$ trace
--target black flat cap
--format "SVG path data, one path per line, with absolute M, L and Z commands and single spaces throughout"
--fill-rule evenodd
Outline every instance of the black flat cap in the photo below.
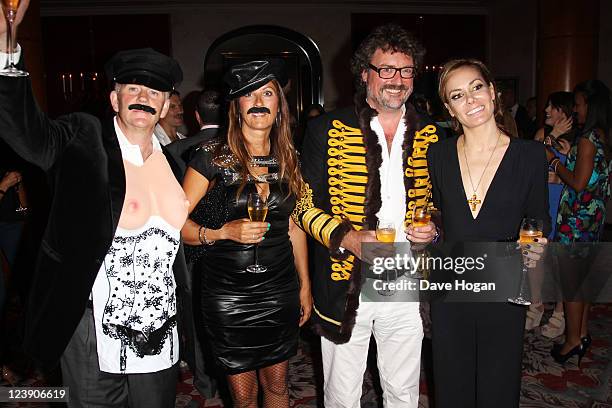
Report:
M 228 99 L 233 99 L 237 98 L 259 88 L 274 78 L 280 83 L 281 87 L 286 85 L 287 79 L 284 60 L 278 59 L 262 59 L 233 66 L 224 76 L 224 80 L 229 87 Z
M 126 50 L 117 53 L 106 63 L 105 68 L 107 76 L 113 83 L 128 84 L 132 83 L 146 86 L 159 91 L 169 91 L 173 90 L 176 84 L 182 81 L 183 74 L 178 62 L 171 58 L 150 48 Z

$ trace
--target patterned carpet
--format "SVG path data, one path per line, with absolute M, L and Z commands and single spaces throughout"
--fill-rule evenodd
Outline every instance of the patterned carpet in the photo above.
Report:
M 549 354 L 553 341 L 541 336 L 539 328 L 525 334 L 521 404 L 521 408 L 612 408 L 612 304 L 594 305 L 591 309 L 590 331 L 594 342 L 583 360 L 579 369 L 576 365 L 576 358 L 570 359 L 564 367 L 556 363 Z M 293 407 L 322 407 L 321 389 L 322 377 L 317 338 L 307 334 L 302 337 L 299 352 L 290 362 L 290 396 Z M 177 398 L 177 407 L 223 407 L 221 399 L 202 400 L 192 385 L 191 374 L 188 369 L 182 369 L 182 381 L 179 387 L 180 394 Z M 371 351 L 363 388 L 362 407 L 369 408 L 382 407 L 380 387 L 376 375 L 375 360 Z M 423 368 L 421 378 L 421 394 L 418 407 L 426 408 L 430 406 L 427 391 L 427 380 L 432 377 L 426 365 L 430 355 L 429 342 L 425 339 L 423 353 Z M 553 310 L 548 310 L 544 317 L 543 322 L 547 320 Z
M 526 333 L 521 396 L 521 408 L 612 408 L 612 304 L 594 305 L 591 309 L 590 331 L 594 341 L 591 348 L 582 361 L 581 368 L 576 367 L 576 358 L 572 359 L 563 367 L 553 361 L 548 352 L 554 342 L 540 335 L 539 329 Z M 290 395 L 292 407 L 323 407 L 321 386 L 322 378 L 318 337 L 304 331 L 298 353 L 290 362 Z M 192 376 L 187 367 L 182 367 L 176 403 L 176 408 L 223 407 L 223 401 L 219 398 L 204 400 L 193 387 Z M 382 407 L 381 392 L 376 373 L 374 352 L 371 352 L 367 371 L 363 387 L 362 407 L 369 408 Z M 421 378 L 421 392 L 419 407 L 430 407 L 427 391 L 427 382 L 431 377 L 428 365 L 430 356 L 429 341 L 425 339 L 423 351 L 423 366 Z M 30 379 L 23 380 L 19 385 L 28 386 L 42 386 L 45 382 L 38 376 L 32 375 Z M 37 408 L 49 407 L 49 404 L 12 404 L 4 403 L 3 407 L 11 408 L 19 406 Z M 550 314 L 550 309 L 544 317 L 544 322 Z

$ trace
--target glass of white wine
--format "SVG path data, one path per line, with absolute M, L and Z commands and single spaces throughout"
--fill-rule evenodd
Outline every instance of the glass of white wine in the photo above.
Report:
M 18 69 L 15 65 L 14 60 L 13 37 L 13 25 L 15 21 L 20 0 L 2 0 L 2 7 L 4 15 L 7 21 L 7 52 L 8 56 L 6 65 L 0 72 L 1 76 L 18 77 L 29 76 L 28 72 Z
M 524 218 L 521 223 L 519 235 L 519 244 L 527 244 L 535 242 L 535 239 L 543 237 L 543 222 L 544 221 L 532 218 Z M 529 297 L 529 291 L 527 275 L 528 270 L 523 257 L 521 275 L 519 285 L 518 295 L 514 297 L 508 298 L 508 302 L 527 306 L 531 304 Z
M 268 209 L 266 198 L 257 193 L 253 193 L 249 194 L 247 204 L 249 219 L 256 222 L 262 222 L 266 220 Z M 263 266 L 258 263 L 258 244 L 256 243 L 254 247 L 255 263 L 246 268 L 247 272 L 254 273 L 263 273 L 267 271 L 267 267 Z
M 524 218 L 522 221 L 519 234 L 520 237 L 519 240 L 520 243 L 532 243 L 535 239 L 543 237 L 543 224 L 542 220 L 531 218 Z

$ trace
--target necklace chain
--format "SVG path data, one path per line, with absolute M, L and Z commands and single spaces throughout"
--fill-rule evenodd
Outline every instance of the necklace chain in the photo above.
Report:
M 472 198 L 468 199 L 468 203 L 472 206 L 472 211 L 476 211 L 476 206 L 482 203 L 482 201 L 477 199 L 476 191 L 480 184 L 496 150 L 501 136 L 501 132 L 499 131 L 497 140 L 483 171 L 475 188 L 472 179 L 466 152 L 465 141 L 465 134 L 463 141 L 464 157 L 466 165 L 466 168 L 468 172 L 468 176 L 471 186 L 473 190 L 472 194 Z

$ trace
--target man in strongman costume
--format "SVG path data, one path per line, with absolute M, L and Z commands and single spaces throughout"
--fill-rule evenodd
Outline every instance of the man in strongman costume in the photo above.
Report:
M 308 190 L 294 212 L 294 218 L 317 242 L 314 246 L 313 266 L 314 328 L 321 335 L 324 374 L 325 408 L 359 407 L 363 379 L 371 333 L 375 335 L 378 351 L 378 365 L 386 408 L 416 407 L 418 402 L 421 342 L 423 334 L 418 302 L 360 302 L 362 282 L 360 271 L 363 243 L 376 242 L 375 230 L 378 219 L 393 220 L 398 231 L 396 241 L 428 244 L 437 236 L 437 230 L 433 223 L 417 228 L 411 226 L 413 207 L 424 202 L 429 189 L 426 154 L 429 144 L 438 141 L 436 127 L 418 114 L 407 101 L 413 89 L 414 77 L 422 61 L 424 49 L 410 34 L 397 25 L 385 25 L 374 30 L 363 42 L 355 53 L 351 65 L 357 84 L 354 106 L 329 113 L 311 121 L 306 132 L 302 157 L 302 170 Z M 404 223 L 409 227 L 403 232 Z
M 24 349 L 43 367 L 54 367 L 60 359 L 64 384 L 69 387 L 69 407 L 105 406 L 110 407 L 175 407 L 179 344 L 176 320 L 176 281 L 172 270 L 184 274 L 184 259 L 180 247 L 180 231 L 186 219 L 188 205 L 183 191 L 174 176 L 153 133 L 154 125 L 167 113 L 169 93 L 182 78 L 182 71 L 176 61 L 151 49 L 119 51 L 107 64 L 106 71 L 113 84 L 109 98 L 116 117 L 103 121 L 85 113 L 75 113 L 52 120 L 40 111 L 33 97 L 30 80 L 26 77 L 14 78 L 0 76 L 0 136 L 21 156 L 46 171 L 52 184 L 52 205 L 37 261 L 37 268 L 28 303 Z M 6 25 L 0 24 L 0 47 L 6 44 Z M 4 67 L 6 49 L 0 48 L 0 63 Z M 20 7 L 18 21 L 29 3 L 25 0 Z M 19 48 L 16 59 L 22 59 Z

